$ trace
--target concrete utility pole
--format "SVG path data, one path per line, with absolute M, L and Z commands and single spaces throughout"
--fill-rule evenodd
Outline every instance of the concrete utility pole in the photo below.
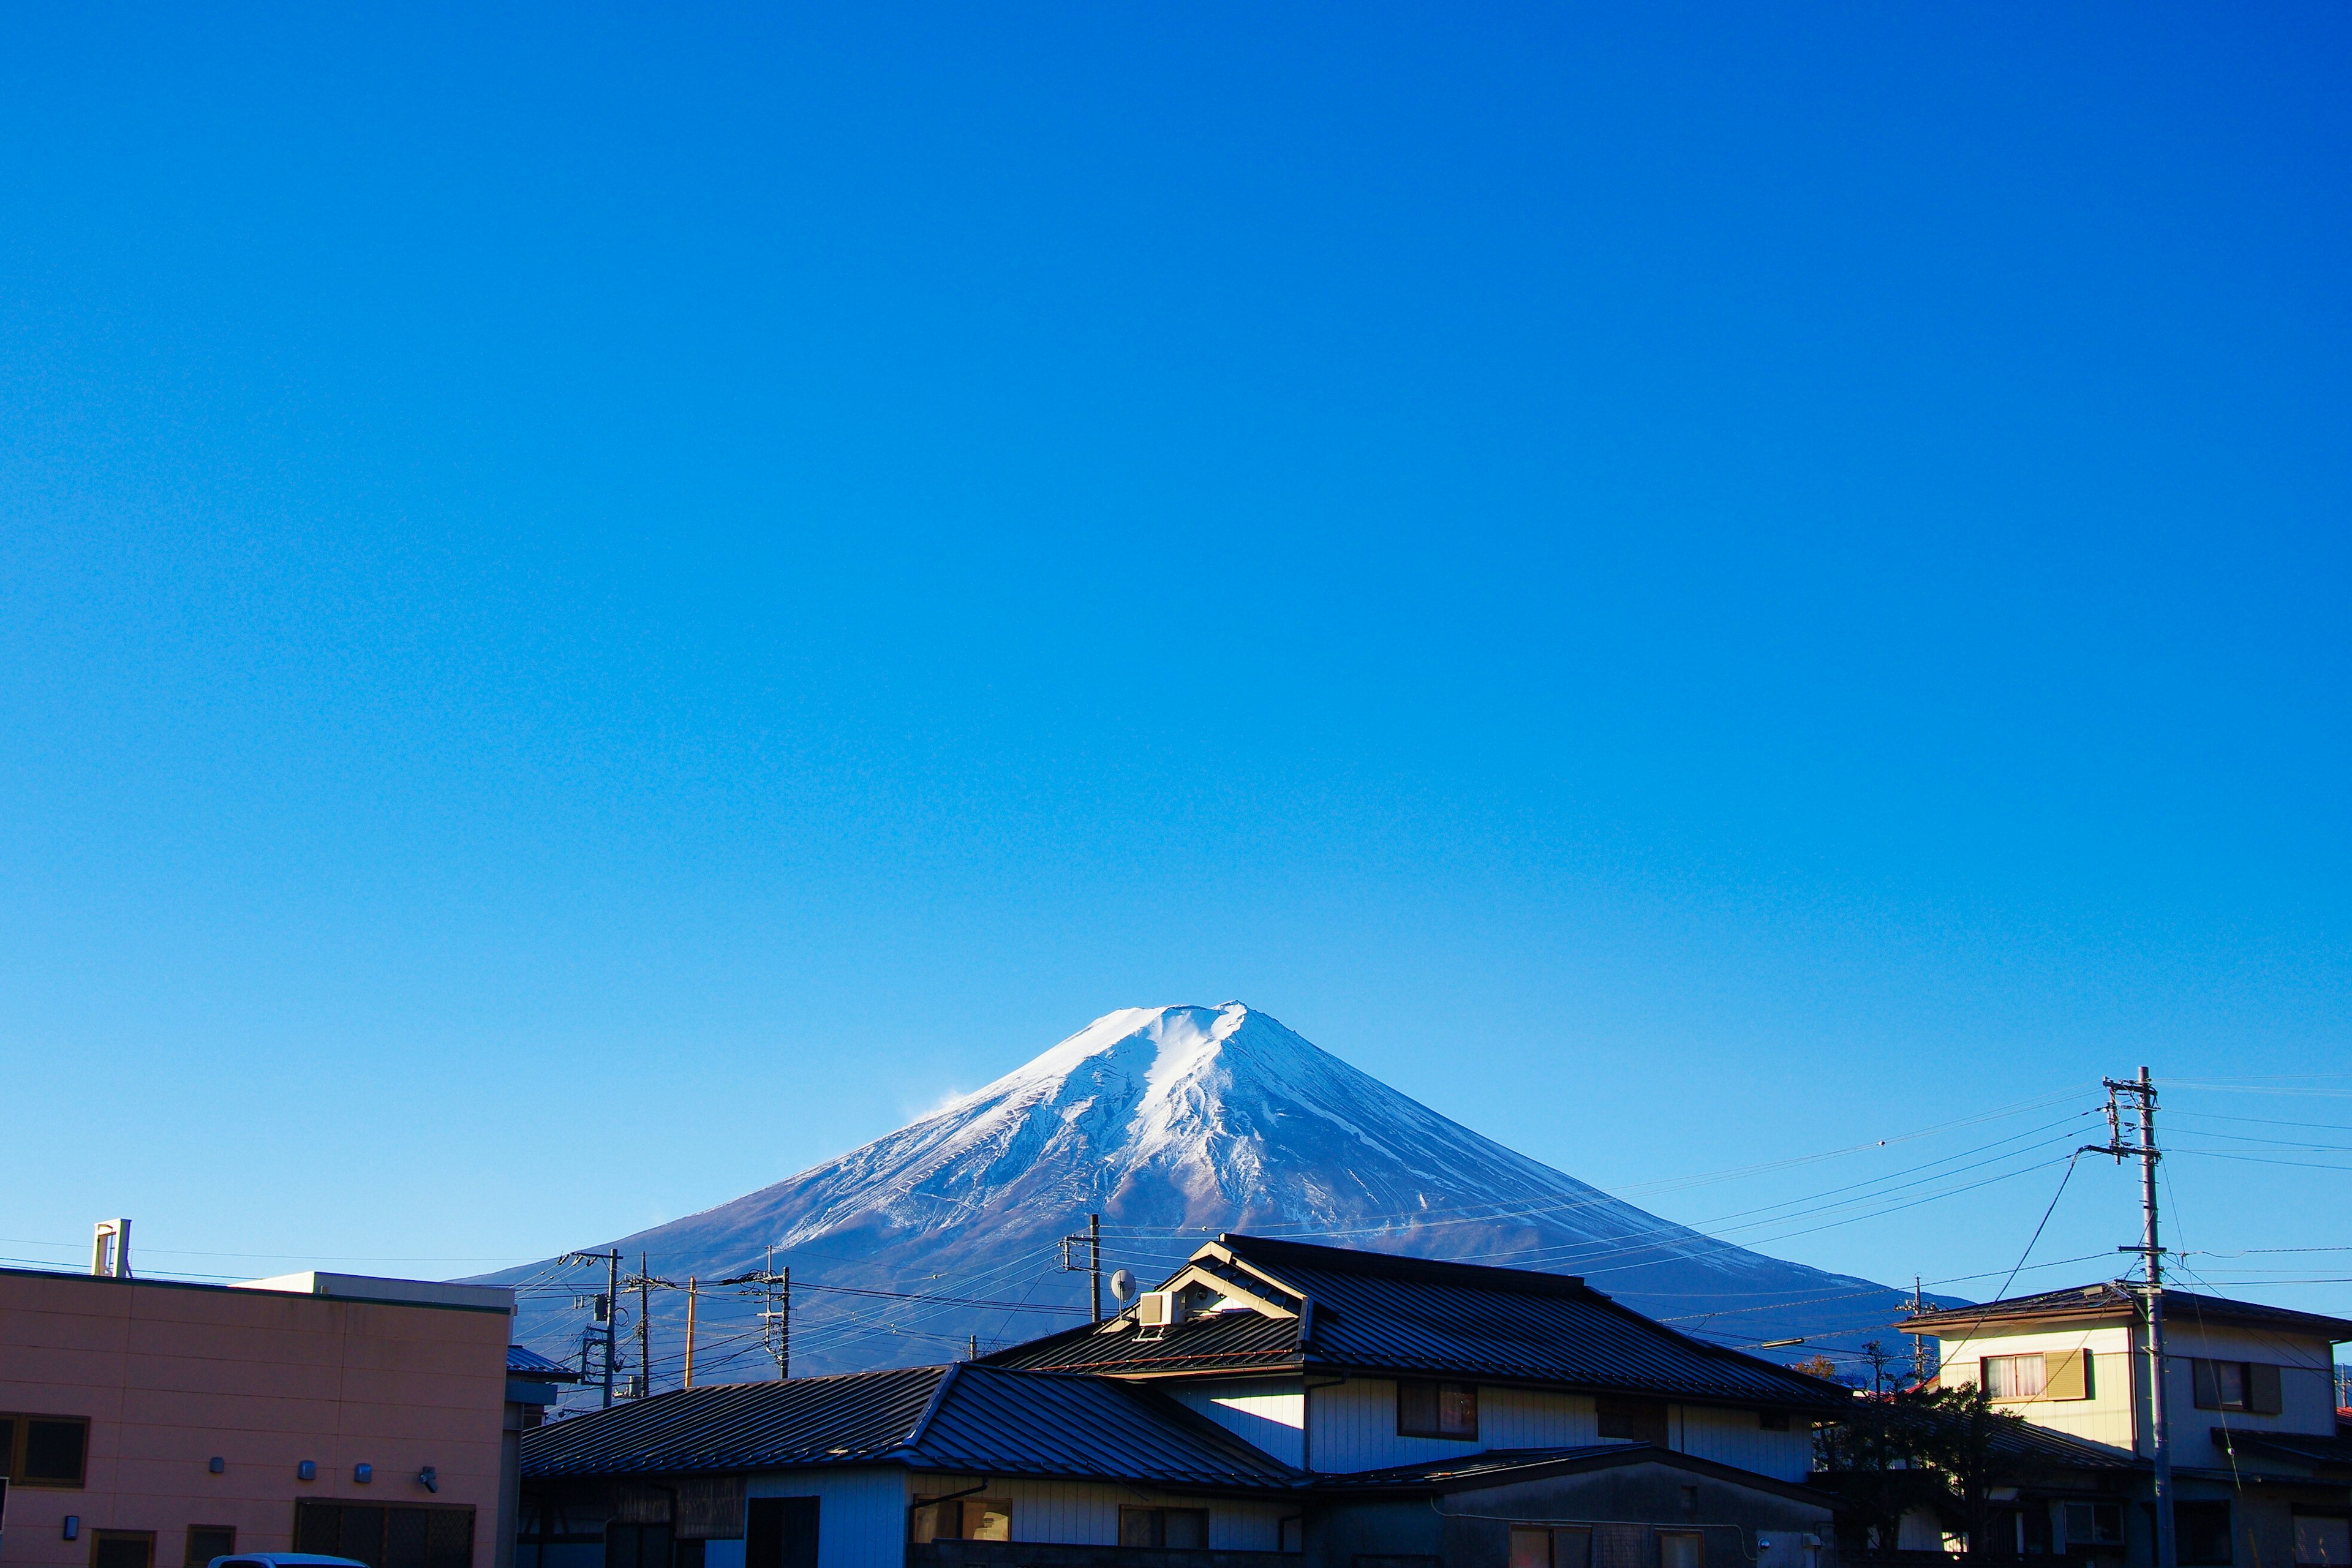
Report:
M 641 1252 L 640 1269 L 636 1283 L 639 1296 L 639 1316 L 637 1327 L 638 1352 L 638 1370 L 635 1385 L 637 1397 L 648 1397 L 652 1394 L 651 1375 L 652 1362 L 650 1334 L 648 1258 Z
M 609 1409 L 613 1403 L 616 1353 L 614 1316 L 618 1303 L 620 1255 L 616 1247 L 604 1253 L 567 1253 L 560 1261 L 566 1266 L 578 1266 L 601 1261 L 607 1267 L 607 1291 L 593 1300 L 596 1321 L 603 1325 L 603 1406 Z M 575 1297 L 574 1309 L 583 1304 L 583 1299 Z
M 2157 1162 L 2160 1158 L 2155 1130 L 2157 1093 L 2148 1068 L 2143 1064 L 2136 1079 L 2103 1079 L 2108 1093 L 2109 1145 L 2084 1151 L 2111 1154 L 2119 1165 L 2127 1157 L 2140 1160 L 2143 1243 L 2117 1250 L 2141 1253 L 2148 1386 L 2149 1450 L 2153 1471 L 2157 1568 L 2177 1568 L 2178 1560 L 2166 1379 L 2162 1262 L 2158 1201 Z M 2137 1142 L 2125 1143 L 2121 1100 L 2134 1100 L 2137 1112 Z
M 688 1287 L 688 1298 L 684 1360 L 683 1386 L 688 1389 L 693 1388 L 695 1346 L 698 1289 L 697 1278 L 690 1274 Z
M 771 1354 L 776 1362 L 780 1382 L 790 1379 L 790 1271 L 788 1267 L 780 1277 L 774 1268 L 774 1247 L 767 1247 L 767 1265 L 758 1279 L 766 1305 L 759 1315 Z
M 1090 1275 L 1091 1319 L 1098 1326 L 1103 1321 L 1099 1214 L 1089 1214 L 1087 1231 L 1081 1235 L 1069 1235 L 1061 1238 L 1061 1267 L 1064 1271 L 1085 1271 Z M 1071 1263 L 1070 1248 L 1083 1244 L 1087 1249 L 1087 1262 L 1083 1266 Z

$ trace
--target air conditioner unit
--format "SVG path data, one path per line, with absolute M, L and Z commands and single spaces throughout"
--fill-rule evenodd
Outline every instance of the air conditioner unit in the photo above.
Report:
M 1181 1321 L 1184 1314 L 1180 1293 L 1174 1290 L 1142 1291 L 1138 1299 L 1137 1320 L 1139 1326 L 1148 1329 L 1164 1329 Z

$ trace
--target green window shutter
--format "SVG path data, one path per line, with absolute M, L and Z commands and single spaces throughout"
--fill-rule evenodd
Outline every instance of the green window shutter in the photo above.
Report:
M 2284 1412 L 2281 1368 L 2273 1363 L 2252 1363 L 2248 1370 L 2248 1403 L 2251 1413 L 2274 1415 Z

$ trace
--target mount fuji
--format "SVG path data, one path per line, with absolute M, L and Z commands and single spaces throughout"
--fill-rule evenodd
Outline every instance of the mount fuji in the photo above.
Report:
M 625 1271 L 680 1284 L 698 1277 L 697 1382 L 774 1377 L 775 1328 L 755 1315 L 778 1304 L 737 1276 L 790 1268 L 790 1369 L 796 1375 L 945 1360 L 1036 1336 L 1085 1320 L 1087 1278 L 1063 1269 L 1063 1240 L 1101 1215 L 1104 1272 L 1125 1267 L 1148 1282 L 1221 1230 L 1580 1274 L 1628 1304 L 1703 1337 L 1741 1344 L 1802 1333 L 1812 1342 L 1886 1321 L 1898 1291 L 1752 1252 L 1651 1215 L 1468 1130 L 1328 1054 L 1263 1013 L 1234 1004 L 1122 1010 L 1104 1016 L 1013 1072 L 898 1131 L 761 1191 L 616 1241 Z M 576 1364 L 604 1272 L 549 1261 L 483 1278 L 522 1288 L 519 1340 Z M 682 1373 L 685 1291 L 647 1287 L 654 1387 L 674 1386 Z M 635 1367 L 635 1287 L 624 1290 L 619 1336 L 625 1379 Z

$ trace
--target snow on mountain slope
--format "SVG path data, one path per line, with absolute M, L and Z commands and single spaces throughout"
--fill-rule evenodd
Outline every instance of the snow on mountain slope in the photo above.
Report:
M 1264 1014 L 1234 1002 L 1220 1007 L 1136 1008 L 1108 1015 L 1006 1076 L 894 1133 L 768 1188 L 619 1241 L 632 1272 L 641 1253 L 660 1278 L 723 1278 L 761 1268 L 770 1244 L 793 1270 L 793 1361 L 794 1374 L 949 1359 L 977 1335 L 984 1350 L 1066 1326 L 1087 1311 L 1085 1277 L 1059 1271 L 1058 1239 L 1103 1215 L 1106 1264 L 1153 1277 L 1221 1229 L 1579 1273 L 1633 1305 L 1721 1339 L 1747 1343 L 1791 1331 L 1820 1341 L 1825 1322 L 1884 1323 L 1893 1290 L 1748 1252 L 1647 1214 L 1451 1121 L 1325 1052 Z M 746 1297 L 722 1292 L 703 1303 L 698 1381 L 770 1376 Z M 570 1308 L 576 1272 L 541 1264 L 488 1278 L 541 1282 L 528 1293 L 519 1335 L 548 1353 L 575 1352 L 584 1318 Z M 655 1386 L 675 1383 L 683 1304 L 667 1291 L 655 1295 Z

